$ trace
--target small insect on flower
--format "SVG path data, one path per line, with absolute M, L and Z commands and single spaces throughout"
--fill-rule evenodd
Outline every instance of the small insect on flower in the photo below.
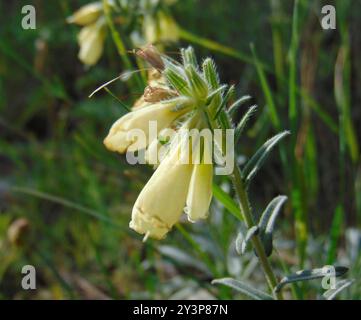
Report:
M 222 100 L 222 92 L 213 61 L 209 59 L 205 59 L 202 70 L 198 65 L 192 47 L 182 51 L 183 63 L 179 63 L 166 56 L 161 56 L 153 46 L 147 46 L 139 51 L 138 55 L 142 57 L 154 67 L 149 80 L 150 86 L 146 87 L 143 96 L 137 101 L 133 110 L 115 122 L 104 141 L 105 145 L 108 149 L 122 153 L 129 151 L 144 150 L 150 153 L 161 145 L 165 145 L 166 149 L 165 155 L 158 165 L 156 170 L 137 198 L 133 208 L 130 227 L 147 238 L 163 239 L 185 211 L 189 220 L 193 222 L 207 217 L 212 197 L 213 163 L 212 154 L 213 129 L 220 127 L 215 116 Z M 133 129 L 142 129 L 146 135 L 150 121 L 157 121 L 157 135 L 153 140 L 147 135 L 146 141 L 142 144 L 137 143 L 129 132 Z M 164 141 L 161 133 L 172 127 L 176 132 L 168 141 Z M 211 135 L 204 135 L 202 130 L 208 130 Z

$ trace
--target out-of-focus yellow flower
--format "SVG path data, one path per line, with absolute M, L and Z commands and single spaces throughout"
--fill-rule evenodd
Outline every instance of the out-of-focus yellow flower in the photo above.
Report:
M 80 48 L 78 56 L 81 62 L 86 65 L 91 66 L 97 63 L 103 53 L 106 30 L 105 18 L 103 12 L 103 6 L 102 2 L 94 2 L 82 7 L 71 16 L 67 18 L 67 22 L 83 26 L 78 35 L 78 43 Z M 109 4 L 113 6 L 113 1 L 108 0 Z
M 102 13 L 102 3 L 100 2 L 93 2 L 95 3 L 90 3 L 82 7 L 78 10 L 71 16 L 67 18 L 67 22 L 76 24 L 84 26 L 90 24 L 94 23 L 101 15 Z
M 85 64 L 91 66 L 97 63 L 101 56 L 103 52 L 105 36 L 105 25 L 103 21 L 98 21 L 90 25 L 83 27 L 78 36 L 78 42 L 80 49 L 78 56 L 81 61 Z
M 143 23 L 144 36 L 147 43 L 152 43 L 172 41 L 174 42 L 179 40 L 179 29 L 177 24 L 173 18 L 169 15 L 163 12 L 164 11 L 159 11 L 155 16 L 149 15 L 145 15 Z

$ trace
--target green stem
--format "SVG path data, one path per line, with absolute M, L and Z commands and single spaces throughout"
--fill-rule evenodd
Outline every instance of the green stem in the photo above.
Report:
M 240 52 L 235 49 L 221 44 L 215 41 L 195 35 L 188 31 L 179 27 L 180 38 L 199 45 L 203 47 L 226 55 L 237 59 L 250 64 L 254 64 L 252 57 Z M 271 73 L 271 68 L 263 63 L 260 62 L 262 68 L 267 71 Z
M 242 219 L 239 217 L 240 221 L 244 220 L 247 228 L 249 229 L 254 226 L 255 226 L 248 197 L 242 176 L 241 171 L 238 165 L 235 165 L 232 173 L 231 177 L 236 193 L 238 197 Z M 251 241 L 259 259 L 261 265 L 265 274 L 267 282 L 270 288 L 276 299 L 283 300 L 283 296 L 281 292 L 274 293 L 274 289 L 277 285 L 277 280 L 274 274 L 271 266 L 266 255 L 264 248 L 259 236 L 256 233 L 251 239 Z M 221 127 L 224 129 L 228 129 L 232 128 L 230 119 L 224 110 L 219 115 L 225 119 L 225 125 Z M 213 117 L 209 115 L 207 111 L 205 111 L 205 115 L 212 121 Z M 213 130 L 214 126 L 212 122 L 209 122 Z
M 235 166 L 233 171 L 232 180 L 239 200 L 241 212 L 244 220 L 248 229 L 255 225 L 251 211 L 248 197 L 241 174 L 239 167 Z M 277 280 L 274 274 L 271 266 L 265 253 L 263 245 L 258 235 L 254 235 L 251 240 L 251 241 L 259 259 L 261 265 L 265 274 L 269 286 L 273 293 L 273 290 L 277 284 Z M 283 300 L 283 297 L 281 292 L 279 292 L 274 294 L 276 299 Z
M 128 70 L 132 70 L 133 66 L 127 54 L 127 51 L 123 41 L 120 35 L 117 31 L 111 16 L 111 12 L 108 0 L 103 0 L 103 8 L 106 19 L 107 24 L 111 32 L 112 38 L 117 49 L 119 55 L 124 65 Z M 140 89 L 143 89 L 144 85 L 139 75 L 135 74 L 134 76 L 136 80 L 137 84 Z

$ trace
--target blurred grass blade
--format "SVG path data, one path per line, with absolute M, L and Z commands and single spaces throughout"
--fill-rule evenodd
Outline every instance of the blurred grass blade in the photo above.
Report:
M 237 218 L 243 220 L 240 210 L 239 206 L 236 201 L 231 198 L 226 192 L 222 190 L 220 186 L 219 186 L 215 183 L 213 183 L 213 194 L 217 200 L 223 204 L 225 208 Z
M 298 33 L 299 21 L 299 1 L 295 0 L 294 3 L 292 25 L 292 30 L 291 43 L 289 53 L 289 89 L 289 116 L 291 128 L 291 132 L 297 132 L 297 120 L 298 118 L 297 101 L 297 55 L 299 44 L 299 37 Z M 296 135 L 292 139 L 291 147 L 293 151 L 296 141 Z
M 246 164 L 243 170 L 243 176 L 247 182 L 245 183 L 249 183 L 263 164 L 266 159 L 269 155 L 273 148 L 286 136 L 290 134 L 290 132 L 289 131 L 285 131 L 278 134 L 267 141 L 263 144 Z
M 266 102 L 269 112 L 271 121 L 275 129 L 279 130 L 281 124 L 276 107 L 273 96 L 272 91 L 269 85 L 264 71 L 261 67 L 257 57 L 255 49 L 253 44 L 250 45 L 253 56 L 254 62 L 261 85 L 263 93 L 264 93 Z
M 205 264 L 194 257 L 193 257 L 187 253 L 173 246 L 167 245 L 163 245 L 158 247 L 158 250 L 162 255 L 167 257 L 178 263 L 183 267 L 185 267 L 185 266 L 194 268 L 207 274 L 208 275 L 212 275 L 211 271 L 208 268 Z
M 249 298 L 253 300 L 273 300 L 272 296 L 268 295 L 268 294 L 258 290 L 242 282 L 232 278 L 222 278 L 220 279 L 216 279 L 212 281 L 212 284 L 219 284 L 224 285 L 233 289 L 243 294 Z
M 295 273 L 287 276 L 281 279 L 281 280 L 275 288 L 274 290 L 275 292 L 279 292 L 284 286 L 290 283 L 297 282 L 307 281 L 317 279 L 323 278 L 326 276 L 331 276 L 330 270 L 329 266 L 326 266 L 322 268 L 318 268 L 310 270 L 302 270 Z M 335 276 L 338 277 L 344 275 L 348 270 L 348 268 L 341 266 L 336 266 L 338 267 L 334 267 L 335 271 Z
M 103 215 L 96 211 L 85 207 L 76 203 L 63 198 L 39 191 L 33 189 L 22 187 L 11 187 L 11 191 L 29 195 L 59 204 L 64 206 L 84 213 L 92 217 L 107 223 L 123 230 L 129 233 L 128 228 L 124 228 L 124 226 L 118 224 L 108 217 Z
M 335 261 L 337 257 L 337 248 L 339 240 L 342 234 L 343 227 L 344 213 L 344 209 L 341 203 L 336 208 L 332 222 L 330 233 L 329 247 L 327 257 L 327 264 L 333 264 Z
M 323 295 L 327 300 L 333 300 L 336 296 L 355 282 L 355 280 L 353 279 L 347 279 L 343 280 L 336 282 L 336 288 L 327 290 Z

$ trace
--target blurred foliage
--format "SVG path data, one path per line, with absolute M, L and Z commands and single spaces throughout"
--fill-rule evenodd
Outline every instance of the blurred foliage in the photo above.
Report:
M 152 171 L 146 166 L 129 167 L 124 157 L 108 152 L 102 143 L 109 127 L 124 111 L 118 101 L 103 91 L 88 100 L 88 95 L 99 86 L 127 70 L 110 36 L 106 37 L 104 54 L 95 67 L 84 67 L 77 58 L 77 26 L 66 24 L 66 18 L 87 1 L 54 0 L 0 1 L 1 22 L 0 40 L 0 298 L 41 299 L 93 298 L 98 299 L 117 298 L 240 298 L 233 290 L 211 286 L 211 279 L 229 276 L 238 277 L 263 290 L 262 273 L 256 265 L 257 259 L 251 251 L 239 258 L 234 243 L 237 232 L 243 227 L 215 200 L 209 220 L 193 225 L 182 223 L 163 242 L 149 241 L 143 245 L 139 236 L 127 228 L 133 202 Z M 164 44 L 164 51 L 176 59 L 179 47 L 194 43 L 198 56 L 214 56 L 224 82 L 237 84 L 237 95 L 251 94 L 250 104 L 259 104 L 259 113 L 237 147 L 242 159 L 250 157 L 256 146 L 260 146 L 266 137 L 277 132 L 279 128 L 292 129 L 292 143 L 284 144 L 279 155 L 275 152 L 249 188 L 255 213 L 260 215 L 268 200 L 281 193 L 289 195 L 290 202 L 279 222 L 275 245 L 278 251 L 271 256 L 280 276 L 303 267 L 315 267 L 338 260 L 349 267 L 352 278 L 359 278 L 361 234 L 361 166 L 358 145 L 361 140 L 361 76 L 361 34 L 360 3 L 356 0 L 322 1 L 300 0 L 297 21 L 294 14 L 293 1 L 284 0 L 252 1 L 180 0 L 165 6 L 181 28 L 179 43 Z M 130 88 L 129 84 L 118 80 L 111 87 L 113 93 L 129 106 L 143 93 L 138 87 Z M 335 4 L 337 9 L 337 29 L 325 31 L 320 26 L 321 8 L 326 2 Z M 136 68 L 131 35 L 133 26 L 121 18 L 115 26 L 122 36 L 130 63 Z M 21 267 L 30 263 L 37 268 L 37 291 L 21 291 Z M 37 9 L 37 30 L 22 30 L 21 25 L 21 7 L 31 2 Z M 315 281 L 293 289 L 300 298 L 315 298 L 321 294 L 319 282 Z M 361 299 L 361 285 L 357 282 L 340 295 L 346 298 Z M 18 219 L 26 219 L 28 225 L 9 237 L 9 230 Z M 232 197 L 233 192 L 226 178 L 218 177 L 218 184 Z M 289 107 L 293 102 L 298 113 L 296 119 L 289 119 Z M 246 109 L 239 108 L 237 117 L 241 118 Z M 14 241 L 14 236 L 23 237 L 21 241 Z M 128 16 L 138 13 L 130 10 Z

